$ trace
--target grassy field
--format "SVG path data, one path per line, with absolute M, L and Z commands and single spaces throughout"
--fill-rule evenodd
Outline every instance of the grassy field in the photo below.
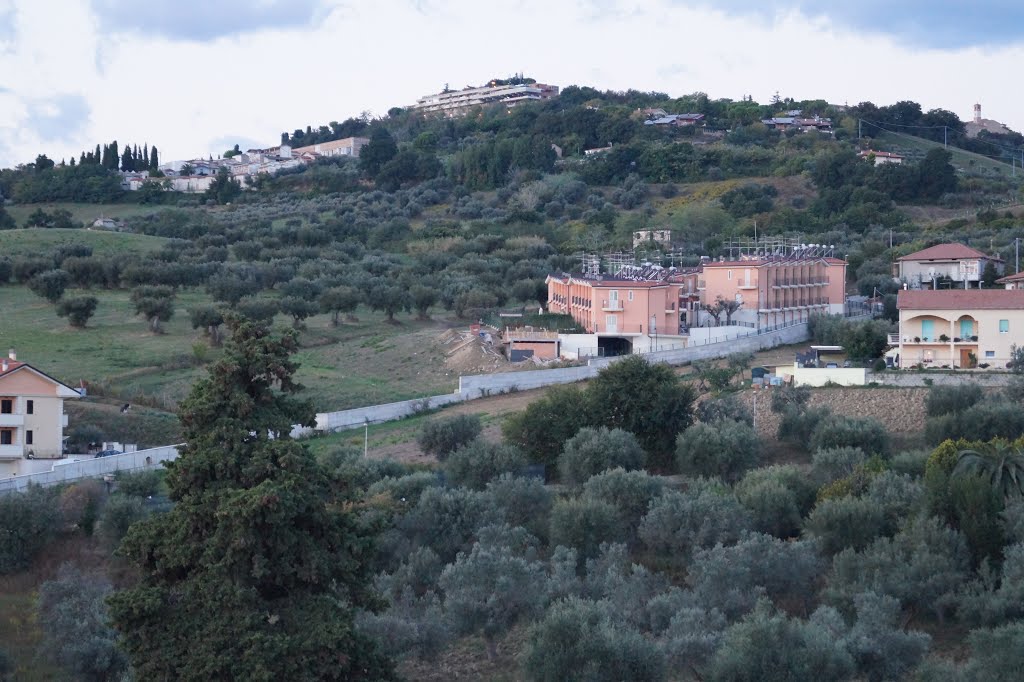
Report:
M 31 213 L 38 209 L 50 212 L 56 209 L 62 209 L 70 211 L 75 222 L 85 224 L 89 224 L 101 217 L 128 220 L 133 217 L 151 214 L 158 211 L 166 210 L 166 207 L 159 206 L 132 204 L 97 204 L 62 202 L 27 204 L 15 204 L 6 206 L 7 211 L 16 221 L 19 226 L 23 225 Z
M 0 307 L 5 315 L 0 331 L 0 349 L 17 348 L 20 358 L 75 387 L 81 380 L 101 394 L 160 407 L 173 407 L 204 372 L 203 364 L 215 358 L 218 350 L 209 348 L 201 334 L 191 328 L 187 309 L 211 300 L 198 288 L 179 291 L 175 315 L 165 326 L 165 334 L 151 334 L 144 320 L 135 314 L 127 291 L 69 291 L 66 295 L 90 293 L 101 301 L 87 329 L 75 330 L 55 314 L 54 307 L 22 286 L 0 286 Z M 304 393 L 321 412 L 413 398 L 455 390 L 458 375 L 445 369 L 443 353 L 436 347 L 436 337 L 449 326 L 445 321 L 418 321 L 403 315 L 396 324 L 387 323 L 380 314 L 359 310 L 359 321 L 332 328 L 327 314 L 310 318 L 300 337 L 298 380 L 306 386 Z M 287 324 L 284 316 L 278 316 L 277 324 Z
M 942 143 L 910 135 L 880 130 L 875 138 L 877 142 L 875 146 L 879 151 L 890 151 L 909 156 L 922 158 L 930 149 L 943 147 Z M 951 163 L 959 170 L 969 174 L 976 174 L 995 175 L 1008 178 L 1012 172 L 1011 166 L 979 154 L 966 151 L 955 147 L 950 146 L 946 148 L 952 155 Z M 1024 181 L 1024 174 L 1018 169 L 1018 174 Z
M 68 244 L 82 244 L 92 247 L 94 254 L 104 256 L 116 254 L 127 255 L 142 255 L 159 249 L 167 240 L 166 238 L 146 235 L 81 229 L 58 229 L 30 228 L 16 230 L 0 231 L 0 253 L 10 257 L 42 255 L 50 251 L 56 246 Z

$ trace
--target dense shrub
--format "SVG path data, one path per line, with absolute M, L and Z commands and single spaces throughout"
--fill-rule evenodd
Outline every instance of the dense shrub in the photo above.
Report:
M 959 385 L 949 386 L 934 386 L 930 389 L 926 399 L 926 411 L 928 416 L 932 417 L 961 412 L 980 402 L 983 396 L 982 388 L 978 384 L 964 383 Z
M 754 529 L 782 538 L 798 535 L 801 528 L 801 520 L 814 504 L 816 489 L 803 472 L 791 465 L 777 465 L 749 471 L 737 485 L 735 490 L 738 501 L 750 511 Z
M 765 599 L 749 614 L 726 630 L 721 644 L 712 662 L 708 679 L 718 682 L 760 682 L 764 680 L 787 680 L 791 682 L 818 682 L 822 680 L 840 680 L 850 678 L 855 668 L 852 656 L 828 628 L 816 623 L 814 618 L 807 622 L 793 619 L 774 609 Z
M 658 469 L 670 469 L 675 438 L 693 422 L 692 406 L 697 394 L 692 385 L 683 382 L 667 364 L 651 364 L 639 355 L 632 355 L 603 369 L 587 388 L 587 406 L 591 413 L 591 423 L 614 429 L 618 428 L 632 433 L 648 455 L 651 466 Z
M 565 442 L 563 451 L 559 459 L 559 470 L 562 482 L 572 485 L 580 485 L 593 476 L 609 469 L 619 467 L 629 470 L 638 469 L 644 466 L 646 458 L 644 451 L 633 434 L 621 429 L 596 428 L 584 427 L 574 436 Z
M 163 473 L 159 470 L 153 469 L 134 472 L 117 472 L 115 478 L 117 492 L 124 495 L 145 498 L 154 496 L 160 491 L 163 479 Z
M 888 452 L 889 436 L 880 422 L 870 418 L 859 418 L 840 415 L 830 415 L 817 424 L 811 433 L 809 444 L 812 451 L 824 449 L 847 447 L 859 448 L 869 455 L 873 454 L 884 455 Z
M 477 438 L 482 430 L 482 426 L 479 416 L 474 414 L 461 414 L 436 419 L 426 422 L 417 437 L 417 443 L 424 452 L 435 456 L 442 461 L 450 454 L 462 446 Z
M 626 537 L 626 528 L 616 508 L 604 501 L 584 497 L 577 499 L 566 499 L 557 501 L 552 509 L 550 524 L 550 545 L 555 546 L 561 545 L 576 550 L 578 558 L 581 562 L 598 555 L 602 543 L 622 542 Z
M 870 500 L 856 497 L 843 497 L 836 499 L 827 499 L 818 504 L 807 519 L 805 526 L 808 533 L 817 539 L 826 554 L 834 554 L 848 547 L 861 550 L 876 539 L 884 531 L 885 521 L 883 510 Z
M 624 680 L 639 682 L 655 682 L 666 678 L 664 658 L 654 643 L 629 626 L 623 624 L 605 603 L 571 598 L 553 604 L 540 622 L 531 628 L 523 657 L 523 666 L 530 679 L 540 682 L 617 682 Z
M 112 546 L 117 546 L 127 533 L 131 525 L 147 516 L 147 511 L 142 501 L 139 497 L 116 495 L 110 498 L 104 507 L 100 516 L 98 529 L 101 536 Z
M 863 450 L 858 447 L 841 447 L 819 450 L 812 455 L 812 474 L 815 481 L 820 485 L 827 484 L 850 475 L 855 471 L 858 466 L 863 464 L 867 458 Z
M 12 573 L 27 568 L 35 557 L 53 538 L 58 532 L 61 520 L 56 490 L 33 486 L 22 493 L 10 493 L 6 495 L 0 495 L 0 574 Z
M 716 481 L 699 480 L 692 483 L 689 489 L 683 492 L 667 491 L 653 501 L 648 512 L 643 518 L 639 527 L 639 535 L 644 544 L 650 551 L 685 562 L 696 549 L 713 546 L 717 543 L 732 543 L 740 536 L 741 532 L 751 527 L 750 516 L 727 487 Z
M 703 608 L 718 610 L 732 619 L 752 609 L 760 595 L 807 607 L 814 601 L 816 582 L 824 567 L 815 543 L 807 541 L 785 541 L 759 533 L 743 533 L 735 545 L 725 546 L 718 544 L 710 548 L 697 551 L 689 568 L 687 579 L 692 587 L 694 600 Z
M 856 595 L 868 590 L 898 599 L 902 606 L 931 610 L 940 620 L 955 602 L 955 595 L 967 579 L 969 564 L 969 554 L 964 536 L 933 518 L 919 518 L 911 521 L 892 538 L 879 538 L 859 552 L 849 547 L 835 556 L 826 594 L 838 604 L 850 604 Z
M 498 521 L 500 516 L 492 497 L 485 493 L 459 488 L 447 488 L 429 487 L 423 490 L 415 507 L 398 522 L 398 528 L 415 546 L 431 548 L 446 563 L 450 563 L 460 551 L 465 551 L 471 547 L 473 538 L 478 529 Z
M 542 481 L 535 478 L 519 477 L 506 473 L 490 481 L 487 485 L 486 491 L 493 499 L 505 522 L 513 526 L 520 526 L 526 529 L 536 537 L 546 541 L 549 530 L 551 509 L 553 504 L 552 494 Z
M 997 438 L 1013 440 L 1024 436 L 1024 410 L 1020 410 L 1020 405 L 1004 400 L 993 400 L 980 402 L 960 412 L 929 418 L 926 423 L 925 436 L 928 443 L 937 444 L 945 440 L 961 438 L 972 441 L 987 441 Z
M 481 491 L 488 482 L 502 474 L 519 472 L 527 463 L 524 454 L 513 445 L 497 444 L 478 438 L 460 446 L 453 452 L 449 454 L 444 464 L 444 471 L 452 483 Z
M 113 589 L 106 577 L 84 574 L 70 564 L 63 564 L 54 579 L 43 583 L 39 589 L 38 606 L 39 623 L 46 637 L 45 655 L 76 677 L 89 680 L 106 680 L 119 679 L 128 666 L 126 658 L 117 646 L 117 635 L 109 624 L 105 599 Z
M 831 410 L 826 406 L 802 408 L 790 405 L 784 407 L 780 417 L 777 433 L 778 439 L 790 442 L 801 447 L 807 448 L 812 434 L 816 427 L 824 420 L 831 416 Z
M 615 468 L 593 476 L 584 484 L 583 493 L 585 497 L 606 502 L 614 506 L 618 511 L 632 534 L 636 529 L 641 519 L 647 512 L 652 501 L 661 494 L 664 486 L 661 479 L 650 475 L 644 471 L 627 471 L 621 468 Z
M 676 454 L 678 470 L 686 475 L 719 477 L 728 482 L 737 481 L 746 470 L 756 466 L 760 457 L 760 441 L 752 427 L 747 424 L 730 420 L 713 424 L 697 423 L 678 436 Z

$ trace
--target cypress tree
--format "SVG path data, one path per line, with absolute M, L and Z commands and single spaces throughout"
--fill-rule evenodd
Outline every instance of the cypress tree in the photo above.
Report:
M 154 171 L 158 170 L 159 162 L 158 151 L 155 145 L 150 149 L 150 157 L 149 164 L 150 170 Z
M 233 332 L 221 358 L 181 404 L 180 415 L 186 442 L 179 459 L 169 463 L 167 481 L 174 508 L 133 525 L 119 550 L 140 572 L 140 583 L 110 597 L 110 615 L 139 680 L 394 680 L 391 663 L 378 653 L 373 643 L 353 628 L 354 608 L 375 608 L 369 563 L 372 546 L 349 510 L 333 502 L 328 476 L 304 445 L 289 438 L 293 423 L 313 424 L 312 405 L 293 396 L 301 387 L 292 380 L 297 366 L 291 358 L 298 346 L 294 331 L 274 337 L 267 326 L 235 318 L 227 322 Z

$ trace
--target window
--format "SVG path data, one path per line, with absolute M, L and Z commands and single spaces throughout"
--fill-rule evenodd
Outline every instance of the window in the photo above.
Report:
M 34 400 L 27 400 L 27 404 L 26 411 L 27 414 L 34 414 Z
M 13 442 L 13 431 L 9 429 L 0 430 L 0 445 L 11 445 Z
M 985 357 L 988 358 L 994 358 L 995 356 L 995 351 L 990 350 L 986 350 L 985 353 Z
M 629 290 L 628 293 L 628 297 L 627 297 L 629 301 L 633 301 L 634 299 L 634 292 L 631 290 Z
M 999 333 L 1009 333 L 1009 320 L 1005 319 L 1001 319 L 999 322 Z
M 5 414 L 13 414 L 13 399 L 6 398 L 1 400 L 0 401 L 0 413 Z
M 33 431 L 31 430 L 27 430 L 26 433 L 26 437 L 25 441 L 27 445 L 32 445 L 33 443 Z
M 727 273 L 727 279 L 730 280 L 732 279 L 732 270 L 728 270 Z

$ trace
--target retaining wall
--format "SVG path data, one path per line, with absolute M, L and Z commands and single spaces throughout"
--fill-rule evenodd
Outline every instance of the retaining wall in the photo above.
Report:
M 336 431 L 360 427 L 368 423 L 372 424 L 395 420 L 410 416 L 427 409 L 433 409 L 465 400 L 471 397 L 461 392 L 432 396 L 424 398 L 327 413 L 317 413 L 315 431 Z M 298 430 L 300 435 L 307 435 L 312 430 L 295 428 L 292 433 L 293 438 Z
M 177 444 L 106 457 L 74 461 L 54 465 L 53 470 L 0 479 L 0 494 L 24 490 L 31 484 L 45 486 L 51 486 L 84 478 L 97 477 L 121 471 L 159 468 L 164 462 L 176 459 L 179 453 Z
M 882 385 L 901 387 L 957 386 L 969 383 L 974 383 L 984 387 L 1004 387 L 1010 382 L 1014 375 L 1007 373 L 998 373 L 982 370 L 961 370 L 954 373 L 908 370 L 899 371 L 867 372 L 867 383 L 875 382 Z

